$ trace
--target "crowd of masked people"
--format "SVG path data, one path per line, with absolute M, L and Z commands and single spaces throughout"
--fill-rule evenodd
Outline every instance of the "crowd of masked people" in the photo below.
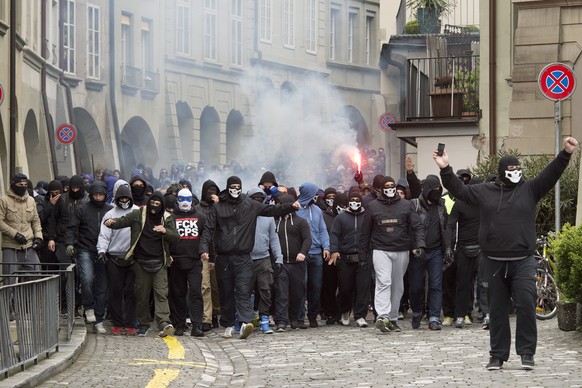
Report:
M 373 311 L 375 327 L 383 332 L 401 331 L 398 320 L 411 313 L 412 328 L 420 328 L 422 316 L 430 330 L 440 330 L 443 324 L 462 327 L 473 323 L 474 289 L 480 259 L 478 211 L 445 194 L 436 174 L 421 180 L 416 176 L 411 159 L 407 159 L 406 177 L 396 179 L 369 171 L 357 172 L 341 184 L 322 188 L 308 181 L 295 188 L 286 186 L 267 170 L 256 182 L 243 182 L 235 175 L 230 176 L 223 190 L 211 179 L 194 183 L 200 187 L 193 191 L 192 173 L 175 166 L 154 181 L 150 169 L 138 166 L 129 182 L 121 179 L 118 170 L 55 179 L 34 187 L 24 174 L 16 174 L 6 195 L 0 201 L 0 226 L 3 237 L 4 273 L 10 273 L 36 263 L 76 263 L 79 309 L 96 333 L 108 333 L 103 321 L 110 318 L 110 333 L 145 336 L 153 322 L 158 326 L 160 336 L 189 334 L 200 337 L 213 328 L 224 326 L 224 337 L 248 337 L 257 326 L 263 334 L 318 327 L 320 323 L 367 327 L 369 311 Z M 479 319 L 488 327 L 485 281 L 478 281 Z M 464 169 L 456 173 L 465 185 L 482 182 Z M 196 167 L 197 178 L 201 176 L 201 166 Z M 62 308 L 66 306 L 63 289 Z

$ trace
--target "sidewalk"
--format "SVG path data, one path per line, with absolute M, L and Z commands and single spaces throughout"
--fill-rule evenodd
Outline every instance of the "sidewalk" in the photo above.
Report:
M 85 323 L 82 318 L 76 318 L 70 342 L 62 342 L 59 346 L 59 351 L 50 353 L 48 358 L 41 358 L 44 356 L 39 356 L 39 360 L 37 364 L 28 365 L 24 371 L 13 371 L 7 379 L 0 380 L 0 388 L 17 387 L 32 387 L 36 386 L 48 378 L 62 372 L 70 366 L 77 358 L 85 345 L 87 332 Z

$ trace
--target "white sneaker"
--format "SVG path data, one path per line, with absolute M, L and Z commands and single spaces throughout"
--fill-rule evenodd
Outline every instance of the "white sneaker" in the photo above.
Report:
M 85 314 L 86 320 L 88 323 L 92 323 L 96 322 L 96 319 L 93 308 L 88 310 L 85 310 Z
M 341 320 L 341 322 L 343 326 L 349 326 L 350 322 L 350 311 L 344 313 L 342 313 Z
M 252 334 L 252 333 L 254 329 L 254 325 L 251 323 L 244 323 L 241 325 L 240 334 L 240 339 L 245 339 Z
M 223 333 L 223 338 L 232 338 L 234 333 L 234 327 L 227 327 L 225 330 L 224 335 Z
M 358 318 L 356 322 L 359 327 L 362 328 L 368 327 L 368 325 L 365 319 L 363 318 Z
M 102 322 L 100 322 L 94 324 L 94 332 L 100 334 L 106 334 L 107 332 Z

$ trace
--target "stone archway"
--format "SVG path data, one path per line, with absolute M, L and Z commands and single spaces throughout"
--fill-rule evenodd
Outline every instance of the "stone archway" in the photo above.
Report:
M 99 129 L 91 114 L 83 108 L 77 107 L 73 109 L 77 131 L 77 152 L 76 156 L 80 162 L 81 170 L 79 173 L 93 173 L 94 169 L 99 167 L 112 169 L 115 167 L 111 163 L 111 159 L 105 154 L 105 150 Z
M 241 149 L 243 146 L 243 142 L 245 121 L 239 110 L 232 110 L 228 116 L 226 124 L 226 141 L 227 163 L 232 160 L 236 160 L 238 161 L 241 155 Z
M 220 119 L 216 109 L 210 106 L 206 106 L 202 112 L 200 119 L 200 159 L 205 161 L 208 166 L 216 164 L 216 165 L 220 164 Z
M 193 114 L 191 109 L 187 102 L 181 101 L 176 102 L 176 111 L 178 123 L 179 134 L 181 151 L 182 151 L 182 158 L 186 163 L 194 161 L 194 152 L 195 148 L 194 145 L 195 141 L 194 136 L 194 125 Z
M 156 141 L 147 122 L 142 117 L 134 116 L 124 126 L 121 133 L 122 151 L 124 154 L 124 169 L 126 175 L 130 175 L 132 170 L 140 163 L 146 166 L 151 167 L 155 165 L 159 158 Z M 128 179 L 132 177 L 127 176 Z
M 358 109 L 353 106 L 349 105 L 343 107 L 338 114 L 338 118 L 339 117 L 349 123 L 349 127 L 356 133 L 356 141 L 359 148 L 366 147 L 369 145 L 369 134 L 367 125 L 362 115 Z
M 47 179 L 51 176 L 50 163 L 50 157 L 44 144 L 45 144 L 40 137 L 38 127 L 36 115 L 32 109 L 30 109 L 27 114 L 24 125 L 24 129 L 23 133 L 25 149 L 25 156 L 27 160 L 28 168 L 28 176 L 33 182 L 42 179 Z

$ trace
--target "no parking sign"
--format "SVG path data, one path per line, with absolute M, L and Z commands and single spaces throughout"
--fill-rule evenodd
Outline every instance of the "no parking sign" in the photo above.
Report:
M 550 100 L 557 101 L 569 98 L 576 88 L 576 83 L 574 73 L 570 67 L 561 63 L 551 63 L 543 68 L 538 77 L 538 84 L 543 95 Z
M 57 140 L 61 143 L 67 145 L 73 143 L 77 136 L 77 131 L 75 127 L 71 123 L 67 123 L 58 127 L 56 133 Z

